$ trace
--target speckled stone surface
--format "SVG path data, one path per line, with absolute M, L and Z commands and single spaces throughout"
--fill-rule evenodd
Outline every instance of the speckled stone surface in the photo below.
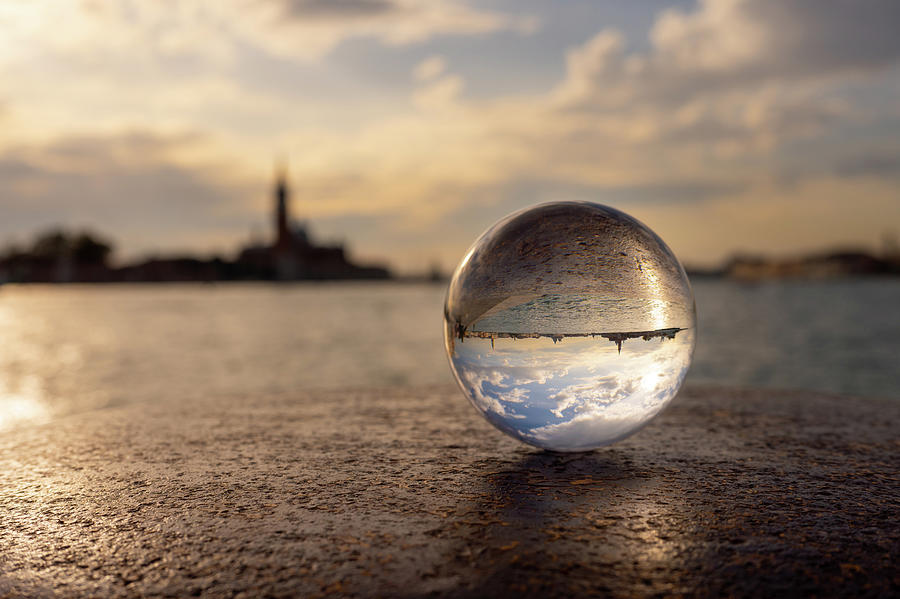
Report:
M 588 454 L 544 454 L 505 437 L 488 426 L 452 387 L 302 393 L 292 397 L 217 397 L 188 403 L 175 398 L 74 416 L 0 435 L 0 596 L 212 596 L 216 597 L 299 596 L 421 597 L 534 596 L 886 596 L 900 594 L 900 402 L 862 400 L 803 393 L 687 387 L 663 416 L 628 441 Z

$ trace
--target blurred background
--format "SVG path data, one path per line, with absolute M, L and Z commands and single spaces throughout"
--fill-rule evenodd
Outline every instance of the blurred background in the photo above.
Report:
M 241 0 L 162 2 L 154 0 L 4 0 L 0 16 L 0 430 L 69 413 L 174 395 L 287 393 L 307 388 L 445 383 L 451 380 L 442 348 L 440 321 L 446 278 L 481 231 L 509 212 L 548 200 L 587 200 L 608 204 L 637 217 L 661 235 L 690 270 L 701 329 L 690 381 L 731 385 L 784 387 L 900 399 L 900 4 L 894 0 L 552 0 Z

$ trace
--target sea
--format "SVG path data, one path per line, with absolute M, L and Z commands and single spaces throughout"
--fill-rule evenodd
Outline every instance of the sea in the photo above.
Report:
M 96 409 L 175 396 L 187 400 L 214 395 L 253 397 L 321 388 L 353 388 L 441 384 L 453 382 L 443 344 L 442 309 L 446 286 L 438 283 L 337 282 L 284 284 L 23 285 L 0 285 L 0 432 Z M 687 383 L 814 390 L 843 395 L 900 399 L 900 279 L 866 279 L 745 283 L 716 279 L 693 280 L 698 320 L 696 348 Z

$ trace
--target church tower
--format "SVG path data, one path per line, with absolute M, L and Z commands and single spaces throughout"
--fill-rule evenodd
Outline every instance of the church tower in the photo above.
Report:
M 275 188 L 276 210 L 276 221 L 275 225 L 276 236 L 275 243 L 276 247 L 283 248 L 289 246 L 291 242 L 291 235 L 289 225 L 289 192 L 286 179 L 286 173 L 283 165 L 279 165 L 276 172 L 276 184 Z

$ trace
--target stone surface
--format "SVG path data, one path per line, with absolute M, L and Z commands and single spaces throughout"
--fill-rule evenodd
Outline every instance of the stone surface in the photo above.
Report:
M 544 454 L 505 437 L 483 421 L 454 388 L 431 388 L 298 393 L 295 397 L 218 397 L 187 403 L 174 398 L 73 416 L 0 435 L 0 596 L 358 596 L 365 597 L 570 596 L 590 593 L 609 596 L 885 596 L 900 593 L 900 479 L 900 403 L 799 393 L 687 387 L 664 415 L 628 441 L 587 454 Z

